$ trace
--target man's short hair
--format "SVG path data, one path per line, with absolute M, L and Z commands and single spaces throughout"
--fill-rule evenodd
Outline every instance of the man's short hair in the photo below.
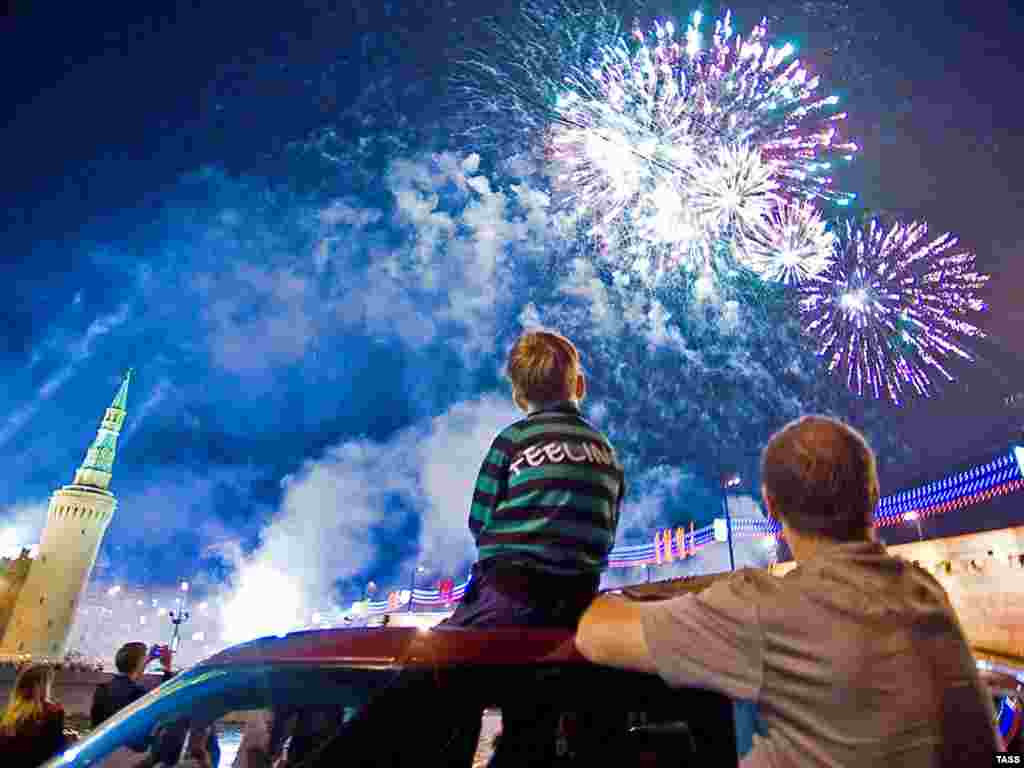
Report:
M 122 646 L 117 652 L 115 659 L 115 665 L 118 671 L 124 674 L 131 674 L 135 672 L 141 662 L 148 654 L 148 648 L 146 644 L 141 642 L 129 642 Z
M 771 438 L 762 453 L 761 478 L 766 492 L 771 498 L 777 513 L 795 531 L 840 541 L 851 541 L 865 538 L 873 524 L 873 513 L 879 499 L 879 487 L 875 457 L 862 434 L 836 419 L 814 415 L 801 418 L 788 424 Z
M 528 402 L 535 404 L 540 404 L 569 399 L 575 395 L 577 378 L 579 370 L 579 354 L 573 343 L 560 334 L 548 331 L 530 331 L 521 335 L 510 351 L 506 369 L 507 376 L 513 385 Z

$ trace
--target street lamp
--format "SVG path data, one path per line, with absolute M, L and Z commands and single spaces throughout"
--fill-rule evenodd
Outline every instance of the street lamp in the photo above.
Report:
M 180 643 L 180 630 L 181 624 L 187 622 L 190 618 L 190 612 L 186 610 L 187 597 L 189 589 L 189 583 L 186 581 L 182 581 L 180 587 L 183 597 L 179 599 L 179 607 L 177 611 L 173 610 L 167 612 L 173 627 L 171 642 L 171 649 L 172 653 L 177 653 Z
M 413 599 L 416 583 L 416 576 L 420 573 L 425 573 L 427 569 L 423 566 L 419 565 L 412 569 L 411 580 L 411 585 L 407 610 L 408 612 L 412 612 L 413 608 Z
M 739 486 L 741 482 L 741 477 L 737 474 L 733 474 L 723 480 L 722 486 L 722 493 L 721 500 L 725 515 L 726 529 L 726 538 L 728 546 L 730 565 L 730 571 L 735 571 L 735 563 L 732 532 L 731 521 L 731 515 L 728 502 L 728 492 L 730 488 L 735 488 Z

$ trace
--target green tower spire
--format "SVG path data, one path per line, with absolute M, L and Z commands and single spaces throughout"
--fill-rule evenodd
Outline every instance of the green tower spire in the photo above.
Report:
M 80 467 L 76 472 L 73 484 L 107 490 L 111 478 L 112 468 L 116 453 L 117 440 L 126 415 L 127 393 L 133 370 L 129 368 L 111 405 L 106 411 L 94 441 L 90 446 Z
M 128 368 L 118 392 L 111 406 L 112 409 L 117 409 L 122 411 L 126 411 L 128 388 L 131 378 L 134 369 Z

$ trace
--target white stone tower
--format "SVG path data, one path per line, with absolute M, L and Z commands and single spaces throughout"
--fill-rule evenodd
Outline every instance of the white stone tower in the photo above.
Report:
M 30 568 L 0 645 L 0 652 L 11 654 L 31 654 L 37 657 L 62 657 L 81 597 L 90 577 L 104 534 L 116 508 L 116 499 L 108 489 L 116 450 L 117 439 L 125 418 L 127 393 L 132 371 L 128 370 L 114 400 L 106 411 L 97 434 L 71 484 L 54 492 L 50 499 L 47 520 L 37 554 Z

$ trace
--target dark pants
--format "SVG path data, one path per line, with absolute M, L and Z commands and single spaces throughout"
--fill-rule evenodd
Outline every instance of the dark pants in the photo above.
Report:
M 556 576 L 523 566 L 483 560 L 473 566 L 472 577 L 463 599 L 451 617 L 437 626 L 439 630 L 467 627 L 481 628 L 517 626 L 539 628 L 563 628 L 575 631 L 582 614 L 596 595 L 600 576 Z M 554 757 L 555 736 L 560 712 L 545 709 L 541 701 L 530 701 L 524 704 L 509 704 L 502 707 L 503 728 L 498 747 L 490 763 L 491 768 L 510 766 L 549 765 Z M 476 709 L 465 712 L 459 742 L 462 750 L 474 750 L 479 737 L 482 713 Z
M 492 627 L 515 626 L 575 629 L 582 614 L 596 595 L 599 584 L 599 576 L 557 576 L 519 565 L 507 565 L 489 560 L 476 563 L 472 569 L 472 577 L 463 599 L 451 617 L 440 623 L 437 628 L 458 627 Z

